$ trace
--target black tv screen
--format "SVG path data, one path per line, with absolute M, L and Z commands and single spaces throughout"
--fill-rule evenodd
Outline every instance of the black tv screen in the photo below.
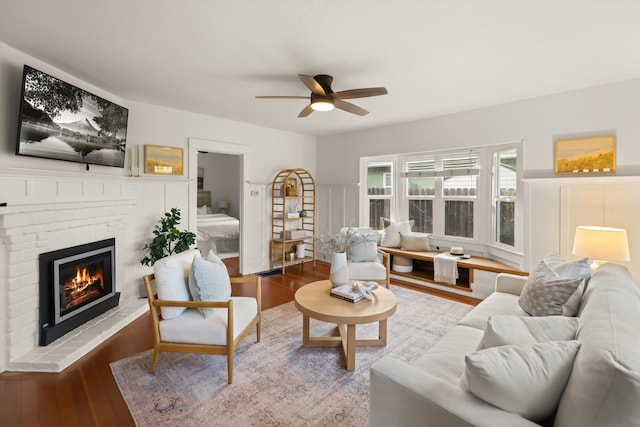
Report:
M 128 113 L 127 109 L 45 73 L 25 65 L 23 76 L 16 154 L 27 156 L 117 167 L 124 167 Z

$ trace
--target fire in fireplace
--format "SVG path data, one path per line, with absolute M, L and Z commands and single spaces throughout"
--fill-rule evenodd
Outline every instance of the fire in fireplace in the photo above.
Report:
M 115 291 L 115 239 L 108 239 L 42 254 L 40 258 L 40 345 L 46 345 L 89 320 L 118 305 L 119 293 Z

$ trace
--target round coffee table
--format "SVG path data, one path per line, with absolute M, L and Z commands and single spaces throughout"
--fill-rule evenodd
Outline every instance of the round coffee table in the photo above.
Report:
M 386 346 L 387 332 L 387 320 L 397 309 L 397 299 L 391 291 L 383 287 L 378 287 L 373 293 L 373 301 L 365 299 L 354 303 L 330 296 L 331 282 L 326 280 L 309 283 L 298 289 L 295 295 L 295 305 L 303 315 L 303 347 L 336 347 L 342 345 L 346 360 L 346 370 L 355 370 L 355 348 L 361 346 Z M 310 318 L 337 324 L 341 336 L 327 337 L 311 337 L 309 332 Z M 356 325 L 377 322 L 378 322 L 378 339 L 356 339 Z

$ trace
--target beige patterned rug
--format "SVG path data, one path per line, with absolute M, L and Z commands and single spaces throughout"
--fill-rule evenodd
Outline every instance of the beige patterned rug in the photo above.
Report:
M 368 419 L 369 367 L 382 356 L 389 355 L 408 362 L 418 358 L 470 310 L 470 306 L 398 287 L 391 286 L 398 299 L 398 310 L 388 321 L 388 342 L 386 347 L 359 347 L 356 352 L 356 371 L 346 371 L 341 348 L 301 348 L 302 316 L 291 302 L 263 312 L 262 341 L 255 344 L 255 332 L 249 335 L 235 354 L 234 383 L 227 385 L 226 357 L 162 352 L 153 374 L 148 373 L 151 350 L 111 364 L 114 377 L 137 425 L 146 426 L 367 426 Z M 331 333 L 336 326 L 312 320 L 312 334 Z M 357 328 L 357 337 L 375 337 L 377 325 L 362 325 Z

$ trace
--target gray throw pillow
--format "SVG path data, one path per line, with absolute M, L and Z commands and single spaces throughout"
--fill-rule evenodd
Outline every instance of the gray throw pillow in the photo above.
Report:
M 563 315 L 563 305 L 564 305 L 584 280 L 582 277 L 568 278 L 560 277 L 542 260 L 528 278 L 523 288 L 518 302 L 522 309 L 530 315 L 535 316 Z
M 556 253 L 553 252 L 546 255 L 543 260 L 559 277 L 569 278 L 582 277 L 584 280 L 563 306 L 563 315 L 568 316 L 574 316 L 578 312 L 582 296 L 585 290 L 591 275 L 591 268 L 588 257 L 572 261 L 567 261 L 562 258 Z
M 229 276 L 225 264 L 211 251 L 206 258 L 195 257 L 189 275 L 189 289 L 194 301 L 216 301 L 221 302 L 230 300 L 231 294 L 231 285 Z M 217 309 L 213 308 L 199 308 L 198 310 L 206 317 L 212 314 Z

